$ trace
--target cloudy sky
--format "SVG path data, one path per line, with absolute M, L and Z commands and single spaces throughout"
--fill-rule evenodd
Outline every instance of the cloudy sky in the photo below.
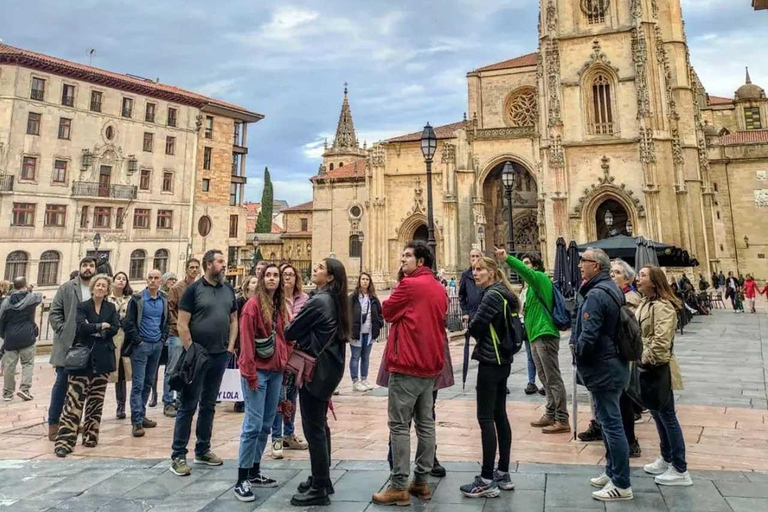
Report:
M 287 199 L 291 205 L 311 199 L 311 186 L 307 178 L 317 172 L 324 138 L 333 139 L 342 98 L 343 82 L 348 81 L 354 121 L 361 143 L 419 130 L 427 120 L 435 125 L 459 121 L 466 108 L 466 71 L 536 50 L 538 0 L 284 0 L 271 2 L 256 0 L 67 0 L 3 0 L 0 36 L 5 43 L 86 63 L 86 50 L 95 47 L 94 66 L 153 78 L 239 104 L 266 115 L 265 119 L 249 128 L 248 182 L 246 199 L 259 201 L 264 167 L 269 167 L 275 187 L 275 197 Z M 682 0 L 693 63 L 711 95 L 730 96 L 744 81 L 744 66 L 749 65 L 753 81 L 768 88 L 768 54 L 763 46 L 768 28 L 768 12 L 753 12 L 750 0 Z

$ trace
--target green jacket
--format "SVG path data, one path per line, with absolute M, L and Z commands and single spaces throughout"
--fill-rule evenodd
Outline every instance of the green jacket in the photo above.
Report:
M 559 331 L 555 325 L 551 316 L 548 311 L 552 311 L 553 303 L 553 285 L 546 273 L 532 270 L 521 261 L 510 254 L 507 259 L 507 264 L 529 285 L 530 289 L 526 294 L 525 307 L 525 329 L 530 341 L 534 341 L 543 336 L 561 337 Z M 546 308 L 540 303 L 539 296 L 546 302 Z

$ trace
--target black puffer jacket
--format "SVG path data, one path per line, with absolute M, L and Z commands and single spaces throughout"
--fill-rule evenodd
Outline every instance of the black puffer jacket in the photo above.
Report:
M 504 305 L 501 295 L 507 301 L 510 314 L 519 312 L 519 299 L 501 283 L 496 283 L 487 288 L 483 293 L 478 309 L 469 322 L 469 332 L 477 341 L 471 358 L 485 364 L 498 364 L 504 365 L 512 363 L 512 357 L 505 357 L 501 353 L 497 356 L 490 329 L 492 323 L 499 339 L 502 340 L 506 334 L 506 323 L 504 317 Z
M 311 297 L 291 323 L 285 328 L 284 335 L 287 341 L 295 341 L 297 348 L 313 356 L 317 357 L 317 361 L 313 381 L 305 384 L 305 389 L 316 398 L 325 401 L 329 400 L 342 379 L 344 373 L 346 346 L 348 340 L 337 338 L 338 313 L 334 300 L 330 292 L 326 290 L 321 290 Z

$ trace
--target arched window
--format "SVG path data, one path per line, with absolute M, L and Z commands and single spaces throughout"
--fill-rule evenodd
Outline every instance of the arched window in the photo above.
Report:
M 330 163 L 329 168 L 329 170 L 332 170 L 330 171 L 334 170 L 334 164 L 332 163 Z
M 129 279 L 133 280 L 145 279 L 146 251 L 140 249 L 135 249 L 130 256 Z
M 349 238 L 349 257 L 353 257 L 357 258 L 361 257 L 362 253 L 362 245 L 359 239 L 359 235 L 351 235 Z
M 27 273 L 29 260 L 29 254 L 23 251 L 13 251 L 7 257 L 5 271 L 5 280 L 11 281 L 17 277 L 27 277 Z
M 587 16 L 588 22 L 590 25 L 604 23 L 606 14 L 609 4 L 609 0 L 582 0 L 582 9 Z
M 344 164 L 343 162 L 340 162 L 338 167 L 341 168 L 345 165 Z
M 168 271 L 168 266 L 169 252 L 164 249 L 160 249 L 155 252 L 154 259 L 153 268 L 158 270 L 163 274 Z
M 613 110 L 611 82 L 606 73 L 598 72 L 591 81 L 590 114 L 590 133 L 597 135 L 612 135 L 615 133 L 613 117 Z
M 40 286 L 53 286 L 58 284 L 59 266 L 61 257 L 59 252 L 55 251 L 47 251 L 41 254 L 39 263 L 37 283 Z
M 306 248 L 307 255 L 311 260 L 311 247 L 312 249 L 311 243 L 307 243 Z

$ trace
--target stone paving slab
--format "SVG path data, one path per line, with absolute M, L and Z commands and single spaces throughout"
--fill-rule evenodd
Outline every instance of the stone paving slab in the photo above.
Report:
M 331 474 L 336 489 L 331 506 L 302 509 L 290 506 L 289 501 L 298 484 L 307 478 L 309 471 L 291 467 L 290 461 L 276 461 L 265 473 L 281 482 L 277 489 L 256 489 L 257 501 L 244 504 L 236 500 L 232 490 L 237 469 L 230 467 L 194 467 L 191 477 L 178 477 L 169 472 L 166 461 L 148 461 L 153 467 L 137 468 L 128 461 L 103 463 L 98 459 L 73 461 L 46 461 L 52 473 L 62 469 L 68 476 L 39 476 L 37 462 L 25 461 L 5 465 L 0 474 L 0 509 L 15 512 L 36 512 L 66 510 L 82 512 L 135 512 L 205 511 L 264 512 L 294 510 L 341 512 L 372 512 L 389 509 L 370 503 L 371 494 L 386 485 L 388 473 L 367 461 L 337 461 Z M 588 478 L 598 473 L 593 466 L 520 464 L 512 474 L 516 489 L 495 499 L 467 499 L 460 494 L 458 487 L 471 481 L 477 472 L 475 463 L 466 462 L 455 466 L 443 480 L 430 477 L 429 484 L 433 491 L 433 499 L 427 503 L 412 498 L 411 511 L 470 512 L 500 512 L 505 511 L 546 512 L 554 511 L 663 512 L 768 512 L 768 488 L 763 481 L 754 483 L 747 477 L 756 475 L 739 472 L 693 471 L 694 487 L 658 487 L 649 475 L 632 474 L 634 501 L 605 504 L 592 499 Z

